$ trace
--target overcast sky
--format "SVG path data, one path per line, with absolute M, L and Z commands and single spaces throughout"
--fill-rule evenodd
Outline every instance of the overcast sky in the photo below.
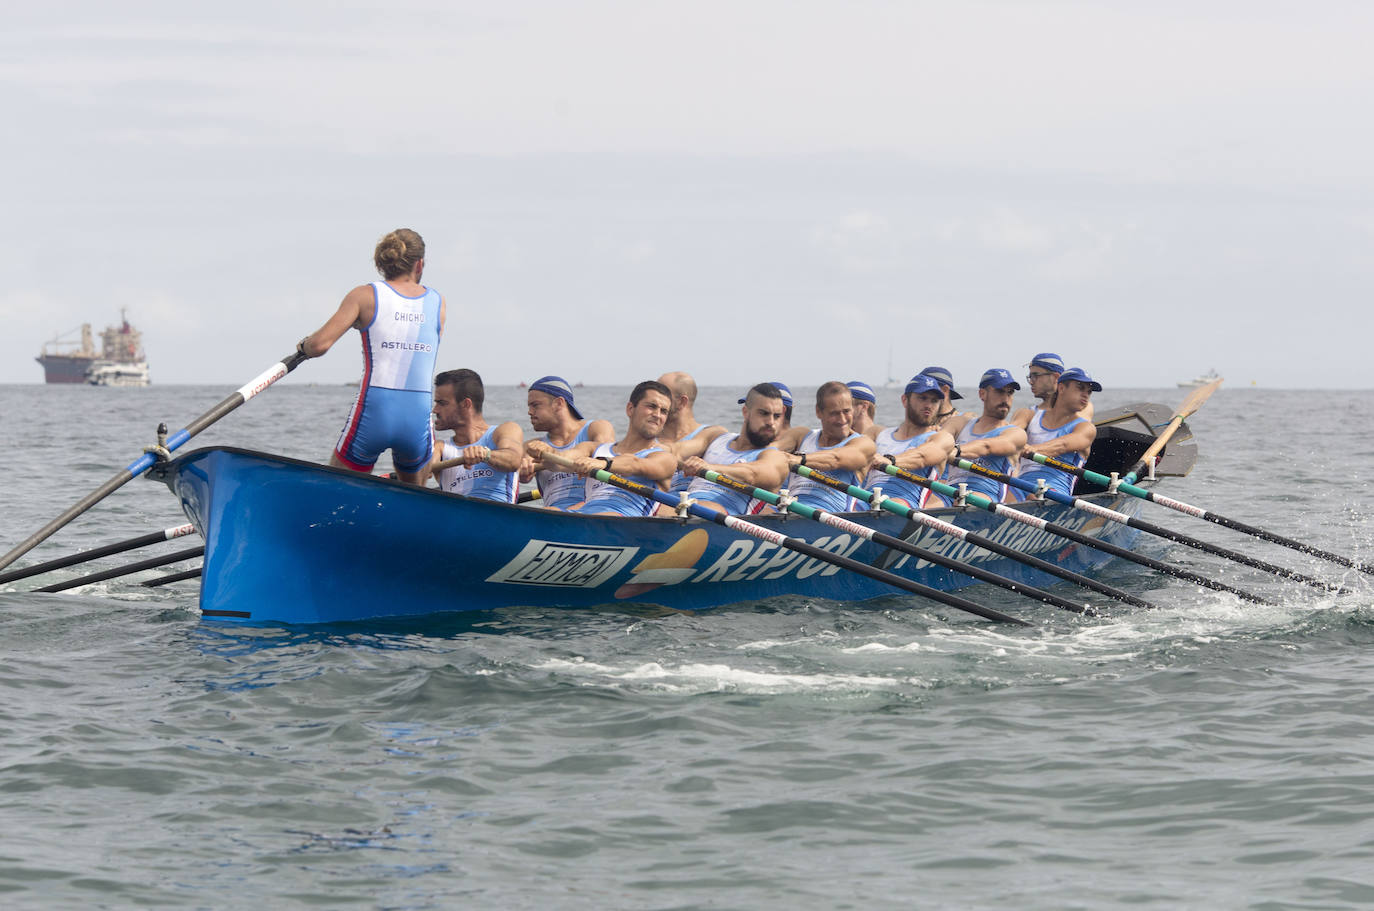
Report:
M 415 2 L 247 2 L 231 4 L 55 2 L 6 11 L 0 68 L 6 134 L 0 382 L 42 382 L 35 356 L 46 339 L 90 321 L 98 331 L 124 308 L 143 333 L 155 383 L 244 383 L 320 325 L 351 287 L 372 280 L 371 249 L 388 229 L 414 227 L 429 243 L 426 280 L 449 301 L 440 367 L 472 366 L 495 384 L 557 373 L 588 384 L 625 383 L 683 368 L 708 385 L 888 378 L 941 363 L 967 388 L 987 366 L 1021 369 L 1034 351 L 1055 350 L 1112 386 L 1169 386 L 1214 367 L 1235 387 L 1374 387 L 1366 356 L 1374 273 L 1374 5 L 1361 2 L 804 2 Z M 289 381 L 333 383 L 357 378 L 361 362 L 355 333 Z

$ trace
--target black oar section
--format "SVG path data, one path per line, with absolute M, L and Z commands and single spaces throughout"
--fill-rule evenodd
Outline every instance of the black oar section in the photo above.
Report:
M 1050 499 L 1090 513 L 1101 518 L 1137 529 L 1146 533 L 1283 577 L 1308 584 L 1332 592 L 1345 592 L 1342 587 L 1238 552 L 1227 549 L 1090 502 L 1081 497 L 1046 489 L 1045 496 Z M 1036 491 L 1035 485 L 962 458 L 958 463 L 959 467 L 1017 487 L 1029 493 Z
M 1213 513 L 1209 510 L 1164 496 L 1139 486 L 1037 454 L 1033 457 L 1035 461 L 1075 475 L 1083 479 L 1218 525 L 1263 540 L 1369 574 L 1374 574 L 1374 565 L 1355 560 L 1282 535 Z
M 691 515 L 804 555 L 920 596 L 991 620 L 1023 626 L 1031 626 L 1026 621 L 854 560 L 831 553 L 808 543 L 749 522 L 692 504 L 687 509 Z M 597 479 L 673 508 L 679 507 L 679 498 L 601 469 L 594 472 Z M 542 460 L 567 467 L 573 467 L 572 461 L 543 451 Z
M 24 554 L 119 488 L 154 465 L 159 457 L 164 458 L 191 438 L 273 384 L 292 370 L 307 357 L 302 353 L 297 351 L 272 366 L 185 427 L 169 437 L 159 452 L 146 452 L 98 488 L 29 537 L 0 559 L 0 570 L 8 566 Z
M 783 506 L 787 511 L 807 517 L 884 547 L 954 571 L 978 580 L 1075 613 L 1096 614 L 1090 605 L 1073 602 L 1033 586 L 1016 581 L 962 561 L 953 559 L 814 507 L 784 499 L 775 493 L 748 485 L 708 469 L 703 476 L 708 480 L 775 506 Z
M 881 508 L 1032 568 L 1108 596 L 1120 602 L 1147 609 L 1155 608 L 1152 603 L 1122 590 L 1050 562 L 1015 550 L 978 533 L 971 532 L 889 499 L 883 499 L 879 504 Z M 809 479 L 849 494 L 867 503 L 874 501 L 874 493 L 820 473 L 805 466 L 799 466 L 797 472 Z M 913 474 L 902 475 L 912 481 L 932 489 L 932 482 Z M 1044 520 L 1033 519 L 1031 525 Z
M 142 586 L 151 588 L 182 581 L 198 578 L 203 575 L 203 567 L 195 567 L 195 568 L 162 576 L 140 583 Z
M 0 584 L 27 578 L 54 570 L 174 539 L 193 533 L 195 529 L 190 523 L 151 533 L 100 547 L 0 574 Z
M 967 503 L 1059 535 L 1067 539 L 1172 576 L 1186 580 L 1210 589 L 1227 592 L 1252 603 L 1272 605 L 1270 601 L 1220 582 L 1133 552 L 1117 545 L 1085 535 L 1057 524 L 993 502 L 979 494 L 970 494 L 964 499 Z M 893 464 L 885 467 L 887 473 L 921 485 L 947 496 L 959 496 L 958 489 L 946 484 L 934 482 L 898 468 Z M 960 460 L 960 466 L 980 470 L 1002 481 L 1034 491 L 1036 485 L 996 472 L 991 472 L 967 460 Z M 1048 491 L 1046 495 L 1055 500 L 1057 492 Z M 1091 513 L 1104 508 L 1092 505 Z
M 170 554 L 152 558 L 112 569 L 84 576 L 36 589 L 35 592 L 50 593 L 60 592 L 85 585 L 131 574 L 147 569 L 155 568 L 204 555 L 204 546 L 199 546 Z

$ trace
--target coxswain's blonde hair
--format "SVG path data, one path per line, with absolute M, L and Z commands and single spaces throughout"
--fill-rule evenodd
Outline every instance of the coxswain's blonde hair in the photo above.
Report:
M 407 228 L 401 228 L 388 233 L 378 242 L 374 254 L 374 263 L 380 274 L 388 281 L 410 275 L 416 264 L 425 257 L 425 243 L 417 232 Z

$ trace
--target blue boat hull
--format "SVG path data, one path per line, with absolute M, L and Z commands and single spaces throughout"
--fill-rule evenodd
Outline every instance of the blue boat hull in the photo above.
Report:
M 791 595 L 856 602 L 900 593 L 888 586 L 711 523 L 679 518 L 617 518 L 577 515 L 473 499 L 257 452 L 215 447 L 187 453 L 157 469 L 206 542 L 200 604 L 205 617 L 251 622 L 318 623 L 519 606 L 579 608 L 607 604 L 651 604 L 693 610 Z M 817 546 L 945 591 L 977 584 L 966 576 L 891 551 L 800 516 L 759 516 L 758 523 Z M 1081 572 L 1090 572 L 1111 559 L 1100 552 L 974 508 L 949 508 L 932 513 L 1011 547 Z M 1045 587 L 1056 579 L 883 511 L 849 515 L 860 523 L 1017 580 Z M 1031 503 L 1023 507 L 1049 520 L 1122 546 L 1131 546 L 1139 532 L 1055 503 Z M 1099 493 L 1092 500 L 1130 514 L 1139 509 L 1139 499 Z

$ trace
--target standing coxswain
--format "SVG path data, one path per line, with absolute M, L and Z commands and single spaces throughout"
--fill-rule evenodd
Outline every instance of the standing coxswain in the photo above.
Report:
M 361 472 L 371 472 L 380 454 L 389 448 L 400 480 L 421 485 L 433 451 L 430 423 L 431 397 L 430 385 L 445 318 L 445 301 L 438 292 L 421 284 L 425 261 L 425 245 L 420 235 L 409 229 L 397 229 L 383 237 L 374 250 L 374 264 L 384 280 L 353 288 L 322 327 L 301 340 L 296 349 L 307 357 L 322 357 L 350 327 L 361 333 L 364 367 L 358 394 L 328 464 Z

